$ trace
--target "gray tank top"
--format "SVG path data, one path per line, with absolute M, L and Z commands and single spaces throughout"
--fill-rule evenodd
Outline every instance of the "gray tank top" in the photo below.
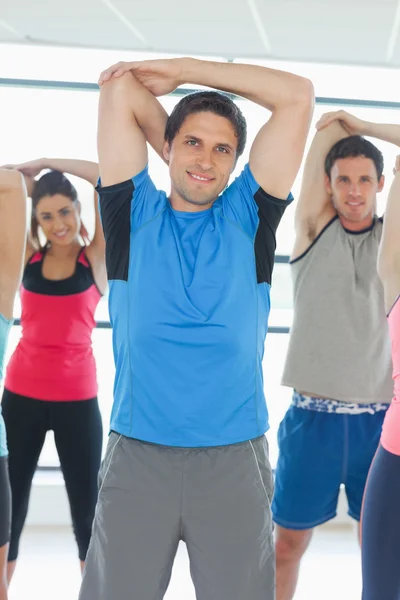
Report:
M 377 274 L 377 255 L 383 224 L 377 217 L 370 229 L 355 233 L 347 232 L 336 216 L 324 229 L 311 246 L 303 255 L 291 262 L 294 298 L 294 316 L 282 384 L 309 395 L 349 402 L 367 403 L 390 402 L 393 394 L 391 347 L 384 305 L 383 288 Z

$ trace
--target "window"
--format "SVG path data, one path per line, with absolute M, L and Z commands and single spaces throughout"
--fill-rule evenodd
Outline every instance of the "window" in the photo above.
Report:
M 51 68 L 45 61 L 37 60 L 42 48 L 12 47 L 16 62 L 5 74 L 10 77 L 34 77 L 53 80 L 46 88 L 0 85 L 0 127 L 2 134 L 0 149 L 0 164 L 19 162 L 42 156 L 58 156 L 96 160 L 96 139 L 98 94 L 90 89 L 100 69 L 120 59 L 116 52 L 54 49 L 58 59 Z M 287 261 L 294 242 L 294 205 L 286 211 L 277 235 L 277 253 L 282 259 L 275 265 L 272 287 L 272 307 L 269 324 L 273 331 L 285 331 L 292 322 L 292 291 L 289 267 Z M 277 453 L 276 434 L 279 423 L 290 401 L 292 391 L 279 385 L 288 343 L 288 333 L 269 333 L 266 343 L 264 364 L 265 392 L 270 414 L 271 428 L 269 436 L 272 464 L 276 463 Z M 114 370 L 110 329 L 99 328 L 94 331 L 93 342 L 97 363 L 99 384 L 99 400 L 106 434 L 112 402 Z M 328 81 L 325 69 L 314 65 L 283 65 L 278 68 L 292 69 L 313 78 L 318 95 L 319 88 L 325 94 L 346 96 L 350 88 L 355 99 L 359 82 L 355 68 L 338 67 L 331 70 Z M 249 132 L 247 151 L 238 164 L 236 174 L 247 160 L 251 142 L 266 116 L 266 111 L 243 100 L 238 100 L 247 119 Z M 399 113 L 384 107 L 357 106 L 349 109 L 362 118 L 375 121 L 399 122 Z M 90 232 L 93 228 L 93 192 L 90 185 L 74 178 L 82 203 L 82 216 Z M 391 172 L 398 149 L 379 140 L 376 145 L 384 152 L 387 182 L 379 200 L 378 213 L 383 212 L 391 177 Z M 154 153 L 150 152 L 150 172 L 157 186 L 169 190 L 168 169 Z M 369 69 L 379 82 L 379 99 L 392 100 L 394 72 Z M 59 465 L 52 438 L 48 437 L 40 461 L 41 467 L 53 467 Z M 313 125 L 325 111 L 342 108 L 333 99 L 331 104 L 325 102 L 316 106 Z M 55 79 L 67 81 L 87 81 L 91 84 L 64 90 Z M 99 321 L 108 321 L 107 299 L 103 298 L 96 313 Z M 20 335 L 20 326 L 14 326 L 7 355 L 13 351 Z M 169 113 L 177 101 L 176 95 L 162 99 Z M 293 188 L 294 197 L 298 195 L 301 176 L 301 170 Z M 370 76 L 368 80 L 369 95 L 372 89 Z M 312 125 L 308 145 L 315 130 Z M 0 50 L 0 57 L 5 50 L 3 46 Z

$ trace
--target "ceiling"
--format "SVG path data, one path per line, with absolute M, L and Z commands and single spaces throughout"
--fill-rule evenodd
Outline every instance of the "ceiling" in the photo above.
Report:
M 230 59 L 239 58 L 277 59 L 293 61 L 400 67 L 400 0 L 152 0 L 2 0 L 0 7 L 0 42 L 36 44 L 43 44 L 190 55 L 206 55 Z

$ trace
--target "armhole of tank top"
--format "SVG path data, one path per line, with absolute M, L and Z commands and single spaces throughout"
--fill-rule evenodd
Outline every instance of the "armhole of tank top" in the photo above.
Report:
M 30 257 L 27 262 L 25 266 L 25 269 L 29 266 L 36 263 L 37 262 L 42 262 L 43 260 L 44 254 L 45 253 L 39 250 L 35 250 L 35 251 Z
M 83 246 L 77 257 L 77 265 L 82 255 L 87 262 L 87 266 L 83 265 L 85 268 L 89 270 L 91 278 L 92 278 L 94 286 L 95 286 L 101 298 L 105 296 L 104 295 L 99 288 L 97 284 L 95 279 L 92 265 L 89 258 L 86 253 L 87 246 Z
M 86 252 L 85 252 L 87 248 L 85 244 L 84 246 L 81 246 L 81 248 L 77 256 L 77 261 L 78 263 L 82 256 L 87 260 Z
M 299 256 L 289 262 L 289 264 L 293 264 L 299 261 L 305 257 L 316 244 L 329 227 L 337 220 L 338 220 L 338 216 L 336 214 L 323 228 L 313 241 L 311 243 L 307 249 Z

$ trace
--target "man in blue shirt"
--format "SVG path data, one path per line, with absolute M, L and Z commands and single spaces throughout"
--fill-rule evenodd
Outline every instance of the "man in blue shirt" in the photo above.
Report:
M 313 88 L 309 81 L 291 74 L 250 65 L 226 64 L 184 58 L 116 64 L 101 75 L 98 140 L 101 180 L 99 190 L 110 292 L 109 302 L 116 370 L 110 440 L 100 475 L 101 487 L 92 538 L 80 596 L 81 600 L 156 600 L 164 598 L 179 540 L 186 541 L 198 600 L 272 600 L 275 596 L 275 565 L 270 507 L 273 486 L 266 439 L 268 417 L 263 390 L 262 361 L 270 305 L 269 294 L 274 257 L 276 228 L 291 198 L 290 191 L 301 161 L 313 108 Z M 180 100 L 169 118 L 156 97 L 169 93 L 184 83 L 207 86 L 243 96 L 273 112 L 252 145 L 249 163 L 230 187 L 227 182 L 246 143 L 246 123 L 238 107 L 228 97 L 213 90 L 191 94 Z M 170 167 L 171 194 L 158 190 L 148 174 L 147 140 Z

